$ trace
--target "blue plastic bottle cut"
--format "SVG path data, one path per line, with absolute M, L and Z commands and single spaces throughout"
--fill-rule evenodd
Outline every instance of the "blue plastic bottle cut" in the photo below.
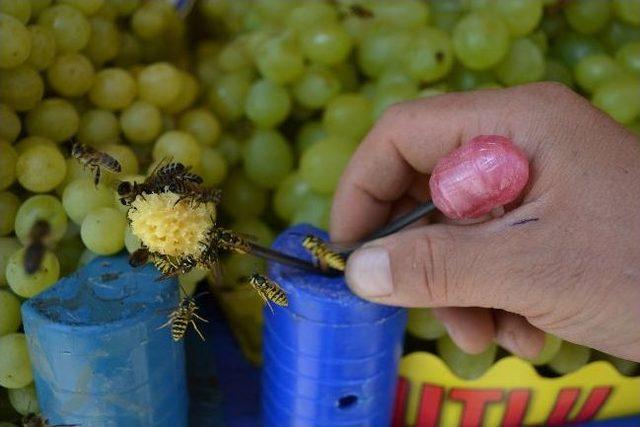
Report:
M 184 347 L 182 342 L 174 343 L 168 329 L 159 329 L 179 301 L 176 279 L 156 281 L 159 273 L 151 265 L 132 271 L 126 256 L 99 258 L 24 304 L 22 310 L 24 323 L 41 411 L 51 424 L 77 424 L 83 427 L 187 427 L 187 397 Z
M 313 274 L 278 264 L 271 264 L 268 275 L 287 292 L 289 307 L 283 308 L 273 305 L 274 314 L 266 308 L 263 347 L 264 357 L 262 390 L 264 427 L 311 426 L 317 427 L 388 426 L 390 423 L 402 346 L 402 339 L 407 315 L 404 309 L 365 302 L 350 292 L 342 277 L 331 277 Z M 308 233 L 326 239 L 326 233 L 307 225 L 300 225 L 289 229 L 279 236 L 274 244 L 274 248 L 300 258 L 311 260 L 311 256 L 302 248 L 301 242 Z

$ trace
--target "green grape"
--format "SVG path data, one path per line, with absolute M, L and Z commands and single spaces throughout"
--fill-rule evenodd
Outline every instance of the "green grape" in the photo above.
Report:
M 255 238 L 258 243 L 267 247 L 271 246 L 276 236 L 275 232 L 265 223 L 257 219 L 246 219 L 232 223 L 231 229 L 239 233 Z
M 407 48 L 403 61 L 404 68 L 411 77 L 424 83 L 438 80 L 448 74 L 452 67 L 453 61 L 453 52 L 451 42 L 449 35 L 445 32 L 436 28 L 426 27 L 417 32 Z
M 496 344 L 491 344 L 486 350 L 478 354 L 470 354 L 466 353 L 458 347 L 448 335 L 439 338 L 436 343 L 438 353 L 442 359 L 449 367 L 453 373 L 463 380 L 469 380 L 476 379 L 483 375 L 491 366 L 496 358 L 497 348 Z
M 291 82 L 298 78 L 303 71 L 304 64 L 303 57 L 291 37 L 286 34 L 267 39 L 258 44 L 254 57 L 258 69 L 263 76 L 276 83 L 281 84 Z
M 374 15 L 376 20 L 381 22 L 386 26 L 390 27 L 391 31 L 398 29 L 414 29 L 424 27 L 427 22 L 429 15 L 429 8 L 427 3 L 413 0 L 397 0 L 393 1 L 382 1 L 371 3 L 371 10 Z
M 0 140 L 0 190 L 3 190 L 9 187 L 16 180 L 16 164 L 18 157 L 15 149 L 8 142 Z
M 155 105 L 143 100 L 140 100 L 133 103 L 123 110 L 120 116 L 120 125 L 125 136 L 130 142 L 141 144 L 149 143 L 155 140 L 162 131 L 163 127 L 162 116 L 161 111 Z
M 571 70 L 567 66 L 560 62 L 552 59 L 547 59 L 545 66 L 545 74 L 543 80 L 548 81 L 554 81 L 562 83 L 570 87 L 574 86 L 573 85 L 573 78 Z
M 430 5 L 430 14 L 431 18 L 430 21 L 434 26 L 450 33 L 462 14 L 466 11 L 466 4 L 461 0 L 452 0 L 454 1 L 438 2 L 432 2 Z
M 44 93 L 44 84 L 38 72 L 32 67 L 28 65 L 22 65 L 6 70 L 0 69 L 0 101 L 6 104 L 15 111 L 26 111 L 31 109 L 41 100 Z
M 233 121 L 239 119 L 243 114 L 245 110 L 245 102 L 251 83 L 251 77 L 243 73 L 223 74 L 214 84 L 208 95 L 208 100 L 210 105 L 218 116 L 228 121 Z
M 137 95 L 137 87 L 136 82 L 129 72 L 118 68 L 108 68 L 100 71 L 95 75 L 94 82 L 89 92 L 89 98 L 93 104 L 100 108 L 111 110 L 120 110 L 130 105 Z
M 39 407 L 38 400 L 34 384 L 33 383 L 22 388 L 10 389 L 8 391 L 8 397 L 14 409 L 22 415 L 26 415 L 30 413 L 35 413 L 39 412 Z
M 93 252 L 102 255 L 112 255 L 124 248 L 124 232 L 127 225 L 126 219 L 124 215 L 116 209 L 111 207 L 102 207 L 94 210 L 87 214 L 82 222 L 81 229 L 81 238 L 86 247 Z
M 125 247 L 129 253 L 132 253 L 141 247 L 142 244 L 140 239 L 132 232 L 130 227 L 126 227 L 124 234 L 124 241 Z
M 183 113 L 178 121 L 178 129 L 190 133 L 203 145 L 214 146 L 216 145 L 221 131 L 221 124 L 214 114 L 207 109 L 203 108 L 194 108 Z
M 300 161 L 300 172 L 303 179 L 308 182 L 313 191 L 323 194 L 332 194 L 337 185 L 343 170 L 346 166 L 350 158 L 352 151 L 350 147 L 343 144 L 334 143 L 324 140 L 318 142 L 307 149 L 303 154 Z
M 378 118 L 382 115 L 387 108 L 394 104 L 416 98 L 418 94 L 417 86 L 412 83 L 399 83 L 395 84 L 390 84 L 376 89 L 372 102 L 373 102 L 373 107 L 372 111 L 373 117 Z
M 11 68 L 19 65 L 26 61 L 29 56 L 31 48 L 31 38 L 30 33 L 23 23 L 14 17 L 0 12 L 0 39 L 3 40 L 0 46 L 0 68 Z
M 0 4 L 0 13 L 12 16 L 17 19 L 24 24 L 27 24 L 31 15 L 31 4 L 29 1 L 21 0 L 3 0 Z
M 443 89 L 435 87 L 428 87 L 424 89 L 423 89 L 418 93 L 418 97 L 421 98 L 428 98 L 438 96 L 443 94 L 447 92 L 446 89 Z
M 417 337 L 427 340 L 433 340 L 441 337 L 446 334 L 446 329 L 443 323 L 435 317 L 430 308 L 410 308 L 408 311 L 408 319 L 407 328 L 408 332 Z
M 529 34 L 537 27 L 541 20 L 543 13 L 543 4 L 541 0 L 495 0 L 493 6 L 495 10 L 503 20 L 509 30 L 510 34 L 515 37 L 520 37 Z
M 19 156 L 21 154 L 26 150 L 36 146 L 45 146 L 56 149 L 59 149 L 59 146 L 51 140 L 47 138 L 36 136 L 30 136 L 22 139 L 16 143 L 14 147 Z
M 78 140 L 82 143 L 94 146 L 100 146 L 117 142 L 120 131 L 120 124 L 115 114 L 110 111 L 98 109 L 92 109 L 83 113 L 81 117 L 77 135 Z
M 340 92 L 341 87 L 341 83 L 335 73 L 328 69 L 320 67 L 311 67 L 306 70 L 295 83 L 293 87 L 293 94 L 297 102 L 304 107 L 313 108 L 319 108 L 325 105 Z
M 328 231 L 331 206 L 332 204 L 331 197 L 317 194 L 311 192 L 302 199 L 291 220 L 291 225 L 303 223 L 309 224 Z
M 574 70 L 575 79 L 579 86 L 587 92 L 592 93 L 600 83 L 614 79 L 622 75 L 622 71 L 620 66 L 614 62 L 612 58 L 604 54 L 594 54 L 582 58 L 577 64 Z
M 83 52 L 90 58 L 93 63 L 100 65 L 112 60 L 117 56 L 120 46 L 120 35 L 117 27 L 115 23 L 102 17 L 97 16 L 90 19 L 91 33 L 88 43 Z
M 102 7 L 106 0 L 58 0 L 59 3 L 65 3 L 70 5 L 78 9 L 86 15 L 90 15 L 94 14 Z
M 293 153 L 290 146 L 281 134 L 276 131 L 270 130 L 256 130 L 251 137 L 245 146 L 243 159 L 245 175 L 257 185 L 261 187 L 271 189 L 276 188 L 281 181 L 287 176 L 293 166 Z
M 129 32 L 125 31 L 121 31 L 119 36 L 120 42 L 117 55 L 114 61 L 115 65 L 121 67 L 127 67 L 141 62 L 142 54 L 142 46 L 139 40 Z
M 322 118 L 323 126 L 329 134 L 338 135 L 355 140 L 360 140 L 368 131 L 372 124 L 372 107 L 371 102 L 361 95 L 360 94 L 341 94 L 330 101 L 327 105 Z
M 556 355 L 559 351 L 561 347 L 562 343 L 561 339 L 551 334 L 546 333 L 545 336 L 544 344 L 542 349 L 538 356 L 532 359 L 527 359 L 528 361 L 537 366 L 544 365 L 550 362 Z
M 153 158 L 157 161 L 166 157 L 174 159 L 172 161 L 180 162 L 186 165 L 195 165 L 199 164 L 202 152 L 202 148 L 191 134 L 183 131 L 167 131 L 158 138 L 153 149 Z
M 46 220 L 50 225 L 51 231 L 49 237 L 52 242 L 57 242 L 63 237 L 67 229 L 67 216 L 61 203 L 56 197 L 49 195 L 35 195 L 25 200 L 20 206 L 16 215 L 15 225 L 15 233 L 21 243 L 26 244 L 29 240 L 29 234 L 34 223 L 39 220 Z
M 63 4 L 59 4 L 48 8 L 41 12 L 38 18 L 38 24 L 48 27 L 53 31 L 56 43 L 57 50 L 61 52 L 76 52 L 82 50 L 88 43 L 91 31 L 91 27 L 86 17 L 77 9 L 68 5 Z
M 223 182 L 227 175 L 228 171 L 227 161 L 226 160 L 219 150 L 209 147 L 202 147 L 201 164 L 202 170 L 201 175 L 204 181 L 204 185 L 209 186 L 216 186 Z
M 578 369 L 588 363 L 591 351 L 588 347 L 581 346 L 567 341 L 563 341 L 558 352 L 548 364 L 549 367 L 558 374 L 562 375 L 570 373 Z
M 241 150 L 241 145 L 237 138 L 227 133 L 223 133 L 220 137 L 217 146 L 217 151 L 223 156 L 227 163 L 228 167 L 232 167 L 236 165 L 240 160 L 242 156 Z
M 58 259 L 60 266 L 61 276 L 66 276 L 72 273 L 76 270 L 78 261 L 85 248 L 79 236 L 74 238 L 66 239 L 66 238 L 57 244 L 55 248 L 55 254 Z
M 29 0 L 31 5 L 31 12 L 32 18 L 36 16 L 51 4 L 53 0 Z
M 615 56 L 618 63 L 622 65 L 625 69 L 633 73 L 640 78 L 640 41 L 636 42 L 631 42 L 624 45 L 617 51 Z
M 613 4 L 612 4 L 616 17 L 628 24 L 634 25 L 636 26 L 640 25 L 640 1 L 636 0 L 613 0 Z
M 307 121 L 302 125 L 297 134 L 296 139 L 296 151 L 299 156 L 310 146 L 316 142 L 327 137 L 327 133 L 324 129 L 321 122 L 317 121 Z
M 537 46 L 544 56 L 548 51 L 548 37 L 543 31 L 539 30 L 530 35 L 528 38 L 530 40 Z
M 168 22 L 166 11 L 155 2 L 150 2 L 135 11 L 132 16 L 131 21 L 131 26 L 136 35 L 143 39 L 151 39 L 160 36 L 167 26 Z
M 232 286 L 239 284 L 253 273 L 266 273 L 266 263 L 264 260 L 239 254 L 231 254 L 224 262 L 224 278 L 225 282 Z
M 357 54 L 357 60 L 360 70 L 366 75 L 370 77 L 377 77 L 391 64 L 395 64 L 400 63 L 410 42 L 413 38 L 413 35 L 407 31 L 388 31 L 388 29 L 383 27 L 377 27 L 366 33 L 360 44 Z
M 594 34 L 603 28 L 608 22 L 610 18 L 610 2 L 606 0 L 575 0 L 567 3 L 563 10 L 568 23 L 576 32 L 587 34 Z
M 177 98 L 166 108 L 163 110 L 169 113 L 178 113 L 184 111 L 192 105 L 200 93 L 200 85 L 196 78 L 190 74 L 182 71 L 179 71 L 181 79 L 181 89 Z
M 300 39 L 302 52 L 307 58 L 313 62 L 326 65 L 333 65 L 344 61 L 349 54 L 352 48 L 353 42 L 349 34 L 338 24 L 329 24 L 320 26 L 318 25 L 301 30 Z
M 495 73 L 500 82 L 508 86 L 512 86 L 532 82 L 539 80 L 544 76 L 545 70 L 545 60 L 543 54 L 536 44 L 527 38 L 522 38 L 512 41 L 508 55 L 496 66 Z
M 31 274 L 27 273 L 24 268 L 26 248 L 22 248 L 16 252 L 9 258 L 6 269 L 6 278 L 10 287 L 15 294 L 24 298 L 30 298 L 49 288 L 60 278 L 60 268 L 58 260 L 54 253 L 49 250 L 45 251 L 40 267 L 35 273 Z
M 5 274 L 7 264 L 10 257 L 21 248 L 21 246 L 17 239 L 12 237 L 0 237 L 0 288 L 7 286 L 7 282 Z
M 0 138 L 8 142 L 13 142 L 17 137 L 20 133 L 21 129 L 21 124 L 20 119 L 16 113 L 12 109 L 6 105 L 0 103 L 0 123 L 2 124 L 0 127 Z
M 627 43 L 640 41 L 640 27 L 629 25 L 619 21 L 613 20 L 603 33 L 603 39 L 607 46 L 611 51 L 615 51 Z
M 297 209 L 302 203 L 306 196 L 312 192 L 311 188 L 307 182 L 303 180 L 298 172 L 294 172 L 287 176 L 279 185 L 273 196 L 272 203 L 275 213 L 282 219 L 286 221 L 291 221 Z
M 182 88 L 182 80 L 179 70 L 171 64 L 164 62 L 159 62 L 147 66 L 141 70 L 137 77 L 140 98 L 153 104 L 161 108 L 169 107 L 179 96 Z
M 267 192 L 256 185 L 242 174 L 238 171 L 231 174 L 227 180 L 223 188 L 224 200 L 223 207 L 234 219 L 238 220 L 258 217 L 265 211 L 267 203 Z
M 117 177 L 127 175 L 136 175 L 139 171 L 139 164 L 138 159 L 134 151 L 129 146 L 118 144 L 109 144 L 101 147 L 101 151 L 108 154 L 117 160 L 121 166 L 121 172 L 117 174 L 107 170 L 103 170 L 101 173 L 105 183 L 112 181 Z
M 291 28 L 297 31 L 302 31 L 312 26 L 318 25 L 318 26 L 335 23 L 337 20 L 337 11 L 332 5 L 322 2 L 303 2 L 295 7 L 291 12 L 287 18 L 287 25 Z
M 594 54 L 604 53 L 604 48 L 598 39 L 588 35 L 584 35 L 571 32 L 567 32 L 559 37 L 552 49 L 552 55 L 560 60 L 566 65 L 571 68 L 575 67 L 580 60 L 584 57 Z
M 4 192 L 0 192 L 0 236 L 5 236 L 13 231 L 15 219 L 20 203 L 20 199 L 14 194 L 5 190 Z
M 293 8 L 294 3 L 289 0 L 255 0 L 253 6 L 253 7 L 258 14 L 265 20 L 271 23 L 280 25 L 285 18 L 286 18 Z
M 25 387 L 33 381 L 33 376 L 31 368 L 26 338 L 24 334 L 20 333 L 15 333 L 0 337 L 0 386 L 11 389 L 20 388 Z
M 453 31 L 453 46 L 456 56 L 464 66 L 473 70 L 482 70 L 490 68 L 497 64 L 507 55 L 509 48 L 509 31 L 502 19 L 486 11 L 470 12 L 458 22 Z
M 30 33 L 31 41 L 31 50 L 26 62 L 36 69 L 41 71 L 46 69 L 53 63 L 56 52 L 55 37 L 53 31 L 47 27 L 39 25 L 30 25 L 28 29 Z
M 602 82 L 594 91 L 592 99 L 593 104 L 608 114 L 617 121 L 623 124 L 631 123 L 640 113 L 640 99 L 637 95 L 640 91 L 640 79 L 628 77 L 626 78 L 618 78 L 611 80 Z
M 620 374 L 631 377 L 637 372 L 640 365 L 638 362 L 636 362 L 620 358 L 607 354 L 602 354 L 603 359 L 607 361 L 613 365 L 617 369 Z
M 251 87 L 247 96 L 245 107 L 247 117 L 260 127 L 270 128 L 276 126 L 286 119 L 291 109 L 291 102 L 287 90 L 281 86 L 266 79 L 262 79 L 255 82 Z
M 247 43 L 245 38 L 240 37 L 231 41 L 220 49 L 219 52 L 214 54 L 216 57 L 217 63 L 220 69 L 226 72 L 233 72 L 253 67 L 253 61 L 250 53 L 247 47 Z
M 75 135 L 79 127 L 80 118 L 73 105 L 64 99 L 56 98 L 49 98 L 43 100 L 28 113 L 26 117 L 26 127 L 29 134 L 33 136 L 40 136 L 51 139 L 55 142 L 63 142 Z
M 62 203 L 67 214 L 72 221 L 80 226 L 87 214 L 96 209 L 102 207 L 112 207 L 114 199 L 114 192 L 109 186 L 101 183 L 96 187 L 92 179 L 84 178 L 73 180 L 65 187 L 62 198 Z
M 14 294 L 7 290 L 1 289 L 0 292 L 0 307 L 3 307 L 0 311 L 0 337 L 17 331 L 21 323 L 21 313 L 20 309 L 21 305 L 20 301 Z
M 45 145 L 31 147 L 27 149 L 19 155 L 16 164 L 16 177 L 19 183 L 26 189 L 30 191 L 39 193 L 51 191 L 64 180 L 66 172 L 66 162 L 59 150 Z

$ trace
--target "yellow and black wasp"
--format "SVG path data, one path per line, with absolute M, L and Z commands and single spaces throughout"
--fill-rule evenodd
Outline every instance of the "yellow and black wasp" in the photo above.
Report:
M 329 249 L 326 242 L 316 236 L 308 235 L 303 239 L 302 245 L 315 259 L 322 270 L 327 270 L 329 267 L 339 271 L 344 271 L 346 267 L 346 260 L 342 255 Z
M 160 326 L 159 329 L 171 325 L 171 333 L 173 341 L 178 341 L 184 338 L 189 325 L 191 324 L 197 333 L 204 342 L 205 339 L 194 320 L 198 320 L 207 323 L 209 322 L 197 314 L 198 308 L 194 297 L 184 296 L 181 299 L 177 308 L 169 314 L 167 322 Z
M 82 144 L 76 141 L 73 145 L 71 151 L 71 155 L 75 158 L 85 167 L 90 167 L 94 174 L 94 184 L 97 186 L 99 182 L 101 174 L 101 167 L 103 167 L 111 172 L 118 173 L 122 170 L 121 164 L 115 158 L 108 154 L 95 149 L 95 148 Z
M 24 269 L 29 274 L 34 274 L 40 269 L 45 253 L 47 249 L 45 241 L 49 236 L 51 232 L 51 228 L 48 221 L 41 219 L 35 222 L 32 227 L 29 234 L 29 242 L 25 250 L 24 261 Z
M 217 227 L 214 223 L 207 232 L 206 242 L 200 242 L 208 248 L 212 246 L 221 250 L 233 252 L 241 254 L 248 254 L 252 249 L 251 237 L 235 232 L 231 230 Z
M 246 280 L 256 291 L 273 312 L 270 302 L 272 302 L 279 306 L 284 307 L 288 307 L 288 298 L 285 291 L 274 281 L 258 273 L 254 273 Z

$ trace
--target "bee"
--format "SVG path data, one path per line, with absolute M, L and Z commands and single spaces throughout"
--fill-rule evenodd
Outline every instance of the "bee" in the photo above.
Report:
M 224 250 L 234 252 L 241 254 L 246 254 L 252 251 L 252 245 L 248 236 L 244 236 L 227 229 L 221 228 L 214 225 L 210 227 L 207 233 L 207 238 L 206 242 L 203 242 L 206 247 L 215 247 Z
M 74 141 L 71 151 L 72 156 L 78 160 L 84 167 L 90 167 L 94 174 L 94 184 L 97 186 L 99 182 L 101 174 L 101 166 L 113 172 L 118 173 L 122 171 L 121 164 L 115 158 L 108 154 L 97 150 L 91 147 Z
M 146 191 L 146 185 L 133 182 L 127 181 L 123 181 L 118 184 L 117 188 L 117 192 L 120 197 L 121 204 L 126 206 L 131 204 L 139 195 L 143 197 L 143 195 Z
M 169 186 L 168 190 L 181 195 L 176 204 L 183 200 L 187 200 L 194 204 L 212 203 L 216 205 L 220 204 L 222 197 L 222 192 L 220 189 L 208 188 L 203 188 L 187 183 L 180 183 L 180 184 Z
M 152 172 L 152 176 L 156 176 L 161 181 L 182 180 L 180 181 L 191 182 L 197 184 L 202 184 L 203 180 L 199 175 L 189 172 L 191 168 L 186 166 L 179 162 L 173 162 L 159 168 L 155 174 Z
M 288 299 L 284 290 L 274 281 L 264 276 L 254 272 L 248 279 L 248 283 L 252 286 L 273 312 L 270 301 L 281 307 L 288 307 Z
M 353 4 L 349 6 L 350 13 L 360 18 L 372 18 L 374 17 L 374 13 L 369 9 L 359 4 Z
M 344 271 L 346 267 L 346 260 L 341 254 L 334 252 L 329 249 L 324 241 L 317 237 L 312 235 L 307 235 L 302 242 L 302 246 L 315 258 L 321 269 L 325 270 L 329 267 L 339 271 Z
M 150 252 L 144 245 L 138 249 L 130 254 L 129 258 L 129 262 L 130 266 L 136 268 L 141 266 L 147 263 L 150 258 Z
M 45 239 L 50 235 L 51 229 L 49 222 L 41 219 L 35 222 L 30 230 L 29 239 L 29 243 L 25 250 L 24 263 L 24 269 L 29 274 L 33 274 L 39 270 L 47 248 L 45 244 Z
M 22 426 L 25 427 L 76 427 L 80 424 L 58 424 L 53 426 L 49 424 L 48 420 L 37 414 L 33 413 L 29 413 L 22 418 Z
M 177 308 L 169 314 L 167 322 L 160 326 L 159 329 L 166 327 L 171 325 L 171 331 L 172 339 L 177 342 L 184 337 L 190 323 L 202 340 L 206 340 L 195 322 L 196 319 L 207 323 L 209 322 L 197 314 L 196 312 L 198 308 L 194 298 L 186 296 L 181 299 Z

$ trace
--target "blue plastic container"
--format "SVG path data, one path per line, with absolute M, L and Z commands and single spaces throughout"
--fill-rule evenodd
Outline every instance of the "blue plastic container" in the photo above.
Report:
M 127 256 L 98 258 L 73 275 L 61 280 L 51 288 L 23 304 L 22 313 L 41 411 L 49 420 L 50 424 L 76 424 L 86 427 L 158 427 L 162 426 L 187 427 L 187 399 L 184 346 L 182 342 L 175 343 L 171 338 L 169 328 L 159 329 L 178 302 L 179 295 L 176 280 L 155 281 L 159 273 L 152 266 L 131 270 Z
M 407 310 L 365 302 L 350 292 L 342 277 L 331 277 L 313 274 L 278 264 L 272 264 L 268 275 L 287 292 L 289 307 L 283 308 L 273 305 L 274 313 L 265 308 L 265 324 L 263 345 L 264 359 L 262 385 L 263 421 L 264 427 L 309 426 L 321 427 L 326 426 L 385 426 L 390 424 Z M 308 233 L 326 239 L 326 233 L 307 225 L 298 225 L 281 234 L 274 244 L 274 248 L 300 258 L 311 260 L 311 256 L 302 248 L 301 242 Z

